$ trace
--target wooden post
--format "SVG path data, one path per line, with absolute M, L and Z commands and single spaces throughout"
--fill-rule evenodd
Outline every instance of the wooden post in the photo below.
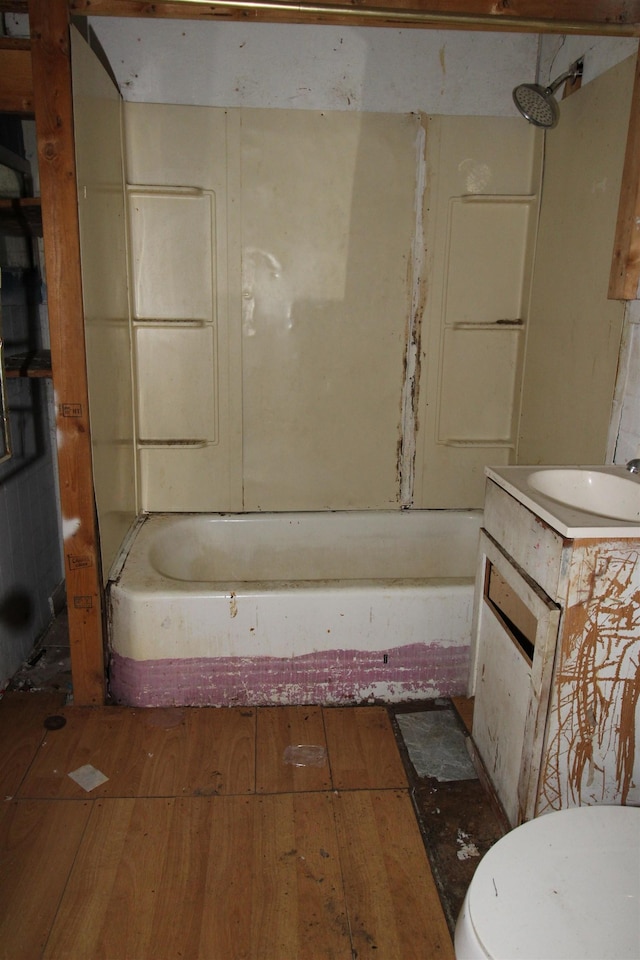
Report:
M 621 189 L 608 296 L 610 299 L 633 300 L 638 298 L 638 287 L 640 279 L 640 50 L 637 57 L 634 87 L 632 96 L 627 143 L 623 169 Z
M 97 524 L 94 501 L 81 276 L 74 138 L 68 0 L 29 0 L 34 98 L 40 178 L 49 321 L 58 436 L 58 458 L 74 703 L 78 705 L 95 705 L 105 703 L 105 678 L 103 628 L 103 601 Z

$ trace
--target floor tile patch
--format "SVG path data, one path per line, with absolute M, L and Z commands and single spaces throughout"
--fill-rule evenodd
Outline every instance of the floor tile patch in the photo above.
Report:
M 465 736 L 455 715 L 451 710 L 398 714 L 396 718 L 411 761 L 419 777 L 431 777 L 440 782 L 447 782 L 477 779 L 477 774 L 466 747 Z

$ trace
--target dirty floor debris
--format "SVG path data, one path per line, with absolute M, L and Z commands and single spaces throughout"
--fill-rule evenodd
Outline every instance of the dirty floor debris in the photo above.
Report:
M 60 657 L 60 674 L 37 667 L 42 657 L 24 668 L 0 703 L 0 777 L 4 801 L 0 807 L 0 935 L 9 955 L 94 957 L 98 954 L 167 957 L 207 955 L 208 943 L 225 944 L 224 960 L 247 955 L 301 960 L 426 957 L 454 958 L 451 937 L 460 905 L 480 857 L 506 828 L 474 771 L 467 779 L 446 779 L 467 772 L 462 755 L 472 702 L 443 700 L 394 706 L 137 710 L 115 707 L 85 709 L 68 705 L 67 666 Z M 424 767 L 415 751 L 421 727 L 447 729 L 453 737 L 453 766 Z M 288 747 L 313 746 L 314 764 L 287 763 Z M 105 779 L 84 787 L 71 776 L 84 767 L 95 768 Z M 402 729 L 411 730 L 413 760 Z
M 480 859 L 497 840 L 507 832 L 508 824 L 495 801 L 461 754 L 458 732 L 465 738 L 471 730 L 472 701 L 461 698 L 454 698 L 389 707 L 397 730 L 397 740 L 411 786 L 415 810 L 446 919 L 452 933 L 467 889 Z M 424 723 L 424 730 L 448 731 L 446 736 L 437 738 L 438 747 L 430 775 L 420 775 L 417 771 L 401 732 L 402 717 L 406 714 L 414 716 L 421 711 L 426 715 L 436 714 L 444 718 L 435 723 Z M 425 758 L 418 749 L 416 755 L 421 771 Z M 469 779 L 456 779 L 463 769 L 470 772 Z M 451 764 L 446 762 L 448 748 L 451 752 Z M 414 722 L 410 728 L 414 734 L 419 727 Z M 447 771 L 454 776 L 446 780 Z M 464 752 L 468 755 L 465 743 Z
M 67 611 L 63 609 L 53 621 L 35 645 L 33 651 L 14 676 L 8 686 L 7 690 L 42 691 L 61 691 L 70 698 L 72 689 L 70 654 Z

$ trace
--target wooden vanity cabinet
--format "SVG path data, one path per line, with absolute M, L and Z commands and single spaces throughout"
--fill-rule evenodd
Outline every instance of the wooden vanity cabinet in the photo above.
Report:
M 512 826 L 551 810 L 598 803 L 640 803 L 640 757 L 636 763 L 636 733 L 640 680 L 640 541 L 625 539 L 566 539 L 499 486 L 488 479 L 476 585 L 470 686 L 475 699 L 472 739 Z

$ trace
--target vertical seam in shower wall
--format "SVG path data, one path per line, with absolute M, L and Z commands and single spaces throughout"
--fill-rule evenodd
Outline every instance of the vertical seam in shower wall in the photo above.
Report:
M 131 385 L 131 411 L 133 435 L 132 443 L 133 447 L 134 491 L 134 500 L 136 517 L 140 515 L 142 509 L 140 479 L 139 455 L 137 446 L 138 428 L 137 387 L 133 322 L 132 281 L 132 268 L 130 260 L 131 250 L 129 191 L 127 164 L 128 141 L 126 119 L 126 103 L 121 97 L 119 114 L 120 120 L 121 142 L 121 167 L 123 198 L 123 224 L 124 234 L 128 321 L 129 351 L 129 373 Z
M 245 425 L 244 412 L 245 401 L 244 374 L 243 261 L 242 207 L 243 203 L 243 114 L 241 108 L 229 108 L 225 110 L 226 150 L 226 180 L 227 202 L 225 228 L 228 250 L 233 251 L 232 236 L 237 236 L 238 256 L 233 262 L 231 256 L 227 256 L 227 283 L 226 308 L 228 318 L 237 317 L 240 386 L 230 402 L 232 407 L 229 417 L 230 424 L 239 424 L 239 464 L 236 480 L 239 490 L 238 510 L 245 512 L 245 489 L 244 448 Z M 232 474 L 230 485 L 235 494 L 237 488 Z M 229 338 L 232 334 L 234 323 L 229 319 Z M 232 289 L 237 289 L 237 299 L 232 296 Z
M 416 138 L 416 168 L 415 223 L 411 254 L 409 281 L 411 292 L 410 314 L 408 318 L 402 393 L 399 462 L 399 490 L 401 507 L 409 507 L 413 505 L 415 473 L 417 404 L 420 374 L 419 365 L 422 313 L 424 305 L 424 283 L 423 279 L 425 258 L 424 239 L 423 205 L 426 180 L 426 135 L 424 121 L 422 116 Z

